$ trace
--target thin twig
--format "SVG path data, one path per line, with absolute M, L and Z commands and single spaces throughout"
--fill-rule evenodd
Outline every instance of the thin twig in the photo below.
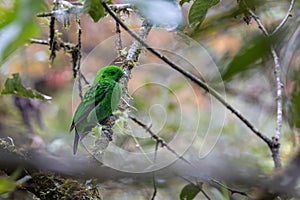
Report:
M 78 52 L 77 59 L 75 67 L 75 70 L 78 70 L 76 71 L 80 70 L 81 62 L 81 56 L 82 58 L 81 51 L 81 38 L 82 32 L 80 19 L 78 16 L 76 19 L 78 29 L 77 40 L 77 45 L 76 45 Z
M 153 180 L 153 187 L 154 189 L 151 200 L 154 200 L 156 196 L 157 192 L 156 177 L 155 171 L 153 171 L 153 178 L 152 176 Z M 159 142 L 157 140 L 156 142 L 155 148 L 154 161 L 154 165 L 156 162 L 157 154 Z
M 73 48 L 74 50 L 74 45 L 69 43 L 59 42 L 59 44 L 58 44 L 60 48 L 64 49 L 66 52 L 71 53 L 72 51 Z M 31 44 L 49 45 L 49 42 L 45 40 L 31 38 L 30 41 Z M 86 83 L 84 84 L 89 84 L 89 83 L 83 74 L 81 72 L 81 79 Z
M 120 26 L 118 22 L 116 22 L 116 38 L 115 43 L 117 51 L 118 57 L 121 57 L 122 55 L 122 51 L 123 47 L 122 42 L 121 33 Z
M 74 47 L 74 44 L 62 42 L 63 41 L 59 41 L 56 48 L 59 48 L 57 49 L 61 48 L 69 53 L 71 52 Z M 49 45 L 49 42 L 47 40 L 37 39 L 31 38 L 30 41 L 31 44 L 38 44 L 45 45 Z
M 246 118 L 236 109 L 228 103 L 227 102 L 219 93 L 197 77 L 191 73 L 183 69 L 178 65 L 174 63 L 166 57 L 155 50 L 150 46 L 141 38 L 135 33 L 125 24 L 119 19 L 113 11 L 109 8 L 105 2 L 101 2 L 106 10 L 122 27 L 125 30 L 135 39 L 140 43 L 149 51 L 157 57 L 166 63 L 174 69 L 182 74 L 188 78 L 193 82 L 202 88 L 213 96 L 222 104 L 229 110 L 234 114 L 253 132 L 260 138 L 270 146 L 272 143 L 272 141 L 262 133 Z
M 80 70 L 81 60 L 81 36 L 82 32 L 81 28 L 80 19 L 78 16 L 76 19 L 78 29 L 77 40 L 76 51 L 76 55 L 77 59 L 72 61 L 75 62 L 73 68 L 74 77 L 76 77 L 76 74 L 79 73 L 78 82 L 79 95 L 82 101 L 83 96 L 82 89 L 81 81 L 82 75 L 82 74 Z
M 187 178 L 183 176 L 178 176 L 189 183 L 194 185 L 194 186 L 199 188 L 199 189 L 205 197 L 209 200 L 211 200 L 211 199 L 205 191 L 204 192 L 202 185 L 205 183 L 201 182 L 197 181 L 198 180 L 194 181 L 197 183 L 195 183 Z
M 267 30 L 260 20 L 258 16 L 245 4 L 245 1 L 244 3 L 245 5 L 248 13 L 251 15 L 256 22 L 259 28 L 260 29 L 261 29 L 264 35 L 268 37 L 269 35 L 268 31 Z
M 116 12 L 124 11 L 128 11 L 129 8 L 130 10 L 132 6 L 130 4 L 126 3 L 124 4 L 115 4 L 109 5 L 112 10 Z
M 52 16 L 51 16 L 49 28 L 49 44 L 50 54 L 49 59 L 51 62 L 52 65 L 53 61 L 56 56 L 56 52 L 55 52 L 56 50 L 55 45 L 56 47 L 55 31 L 55 18 Z M 55 9 L 55 8 L 56 7 L 52 8 Z
M 290 5 L 288 11 L 283 19 L 279 25 L 275 28 L 271 34 L 272 35 L 273 35 L 279 31 L 284 25 L 287 21 L 289 17 L 293 16 L 291 14 L 291 13 L 294 7 L 295 1 L 296 0 L 291 0 Z
M 247 197 L 250 198 L 248 194 L 244 192 L 230 188 L 228 187 L 216 180 L 211 178 L 210 181 L 213 182 L 213 183 L 218 185 L 224 188 L 230 192 L 231 194 L 232 195 L 236 193 L 237 194 L 239 194 Z
M 30 41 L 31 44 L 38 44 L 45 45 L 49 45 L 49 42 L 47 40 L 37 39 L 31 38 Z
M 87 86 L 88 85 L 90 84 L 87 80 L 85 76 L 81 73 L 81 77 Z
M 156 140 L 157 143 L 161 144 L 161 147 L 165 147 L 178 158 L 191 165 L 191 163 L 182 156 L 181 156 L 172 148 L 161 138 L 157 135 L 150 129 L 152 128 L 148 126 L 134 117 L 133 116 L 129 116 L 130 119 L 134 122 L 140 126 L 145 129 L 145 131 L 149 133 L 154 140 Z
M 279 151 L 280 145 L 279 141 L 280 139 L 282 128 L 282 94 L 283 84 L 281 80 L 281 72 L 278 54 L 273 46 L 272 44 L 270 48 L 274 63 L 274 69 L 276 85 L 276 101 L 277 105 L 276 118 L 276 130 L 275 134 L 272 138 L 272 142 L 269 146 L 272 152 L 272 156 L 274 161 L 275 169 L 279 169 L 281 168 L 281 164 Z M 246 6 L 247 11 L 253 18 L 266 37 L 270 37 L 270 35 L 265 27 L 262 23 L 259 18 L 247 5 L 243 0 L 245 6 Z M 294 6 L 290 6 L 292 7 L 291 10 Z
M 131 7 L 133 7 L 129 4 L 111 4 L 113 5 L 109 5 L 111 9 L 115 11 L 115 12 L 119 12 L 124 11 L 122 12 L 127 12 L 132 10 Z M 70 4 L 69 5 L 65 7 L 68 7 L 64 9 L 60 9 L 60 11 L 64 10 L 65 11 L 69 11 L 69 9 L 75 6 L 80 9 L 80 12 L 82 12 L 83 7 L 83 3 L 79 2 L 70 2 L 64 1 Z M 58 11 L 54 10 L 50 12 L 44 12 L 38 13 L 37 12 L 36 17 L 50 17 L 58 13 L 56 12 Z
M 203 189 L 204 188 L 200 188 L 200 190 L 205 197 L 209 200 L 211 200 L 211 199 L 208 195 Z
M 52 12 L 45 12 L 36 14 L 36 17 L 49 17 L 53 15 L 54 14 L 53 10 Z

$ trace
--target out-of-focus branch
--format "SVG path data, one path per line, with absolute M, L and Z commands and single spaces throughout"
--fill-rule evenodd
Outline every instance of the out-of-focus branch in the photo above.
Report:
M 222 104 L 235 115 L 254 133 L 265 142 L 270 146 L 272 144 L 272 140 L 271 140 L 262 133 L 245 117 L 235 108 L 228 103 L 218 92 L 197 77 L 191 73 L 181 68 L 181 67 L 174 63 L 169 59 L 155 50 L 146 42 L 129 28 L 126 24 L 123 23 L 109 7 L 105 2 L 101 2 L 106 10 L 128 33 L 142 45 L 149 51 L 157 57 L 166 63 L 171 67 L 182 74 L 186 77 L 188 78 L 197 85 L 213 96 Z
M 181 162 L 177 162 L 171 165 L 161 169 L 155 172 L 157 177 L 164 179 L 172 179 L 176 177 L 189 177 L 189 179 L 201 179 L 205 180 L 209 177 L 215 180 L 221 180 L 231 185 L 237 183 L 246 187 L 256 187 L 262 189 L 264 193 L 269 192 L 271 196 L 275 194 L 285 194 L 292 195 L 296 198 L 300 197 L 297 182 L 300 176 L 299 170 L 300 164 L 300 151 L 287 166 L 285 171 L 283 171 L 272 178 L 268 178 L 268 175 L 264 174 L 257 169 L 251 168 L 244 163 L 238 163 L 237 160 L 211 155 L 204 160 L 192 161 L 192 166 Z M 39 174 L 47 176 L 53 173 L 66 179 L 82 180 L 91 179 L 96 179 L 100 182 L 107 181 L 117 181 L 125 178 L 135 181 L 131 184 L 140 183 L 148 183 L 153 175 L 152 172 L 144 173 L 131 173 L 119 171 L 105 166 L 98 161 L 86 156 L 82 157 L 67 155 L 50 155 L 47 153 L 35 151 L 21 152 L 13 146 L 0 139 L 0 170 L 4 171 L 9 174 L 20 168 L 24 170 L 21 176 Z M 141 164 L 142 160 L 131 160 L 137 165 Z M 258 174 L 265 178 L 258 178 Z M 245 173 L 239 172 L 242 168 Z M 254 199 L 260 199 L 258 197 Z M 42 182 L 37 183 L 42 184 Z

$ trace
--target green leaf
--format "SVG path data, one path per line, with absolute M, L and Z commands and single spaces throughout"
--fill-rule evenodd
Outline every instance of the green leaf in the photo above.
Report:
M 4 89 L 1 92 L 2 95 L 6 95 L 10 94 L 14 95 L 19 96 L 30 98 L 35 98 L 43 100 L 50 100 L 51 98 L 51 97 L 30 89 L 31 88 L 25 88 L 22 83 L 20 77 L 18 73 L 15 74 L 14 73 L 12 78 L 7 78 L 4 85 L 5 85 Z
M 190 26 L 195 26 L 195 25 L 199 26 L 203 21 L 204 20 L 207 13 L 208 9 L 217 4 L 221 1 L 219 0 L 195 0 L 189 11 L 189 13 L 188 17 Z
M 194 199 L 197 194 L 201 191 L 201 187 L 192 183 L 191 183 L 187 185 L 182 189 L 182 190 L 180 194 L 180 200 L 190 200 Z
M 266 39 L 268 38 L 262 36 L 258 36 L 251 39 L 244 43 L 237 54 L 236 54 L 232 60 L 228 65 L 222 72 L 222 76 L 223 80 L 228 80 L 232 78 L 234 76 L 238 74 L 246 71 L 250 69 L 254 69 L 252 64 L 269 53 L 270 47 L 270 39 Z
M 2 195 L 2 194 L 14 191 L 16 189 L 16 185 L 14 181 L 12 181 L 0 178 L 0 195 Z
M 102 5 L 100 0 L 85 0 L 84 5 L 83 11 L 84 13 L 88 13 L 93 20 L 94 22 L 98 22 L 103 16 L 104 18 L 105 12 L 103 5 Z
M 180 0 L 179 4 L 182 6 L 184 3 L 188 3 L 192 0 Z
M 13 1 L 7 1 L 4 3 L 0 4 L 0 49 L 0 64 L 4 62 L 11 53 L 19 47 L 29 41 L 29 38 L 36 36 L 40 33 L 40 30 L 35 19 L 35 15 L 40 11 L 45 2 L 38 0 L 15 0 Z

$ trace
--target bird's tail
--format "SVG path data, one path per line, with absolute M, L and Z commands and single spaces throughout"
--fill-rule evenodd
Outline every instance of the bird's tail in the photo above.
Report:
M 78 147 L 79 140 L 80 138 L 78 133 L 75 127 L 75 135 L 73 147 L 73 154 L 75 155 L 77 151 Z

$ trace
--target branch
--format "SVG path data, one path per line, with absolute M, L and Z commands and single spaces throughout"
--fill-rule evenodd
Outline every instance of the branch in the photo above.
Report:
M 108 6 L 114 11 L 117 12 L 125 11 L 129 11 L 132 7 L 130 4 L 126 3 L 122 4 L 113 4 Z
M 279 31 L 284 25 L 287 21 L 289 17 L 293 16 L 292 15 L 291 13 L 294 7 L 295 1 L 296 0 L 291 0 L 289 8 L 287 13 L 279 25 L 275 28 L 271 34 L 272 35 L 273 35 Z
M 236 193 L 237 194 L 239 194 L 247 197 L 250 198 L 248 194 L 244 192 L 234 189 L 230 188 L 225 185 L 214 179 L 210 179 L 211 182 L 217 185 L 222 187 L 223 188 L 224 188 L 230 192 L 231 194 L 232 195 Z
M 152 195 L 151 200 L 154 200 L 157 194 L 157 190 L 156 179 L 156 175 L 154 170 L 152 179 L 153 183 L 153 190 L 154 188 Z M 154 159 L 154 163 L 156 163 L 157 154 L 159 142 L 157 141 L 156 140 L 155 150 Z
M 280 145 L 279 141 L 280 139 L 282 128 L 282 94 L 283 84 L 281 80 L 281 71 L 280 67 L 279 58 L 276 51 L 272 45 L 270 48 L 274 63 L 274 69 L 276 85 L 276 100 L 277 104 L 276 121 L 276 131 L 275 136 L 272 137 L 272 142 L 269 146 L 271 150 L 273 159 L 274 161 L 275 169 L 279 169 L 281 168 L 281 164 L 279 151 Z M 258 26 L 266 37 L 270 37 L 270 35 L 265 27 L 262 23 L 257 15 L 249 8 L 245 2 L 244 0 L 243 2 L 246 7 L 247 11 L 253 18 L 256 22 Z M 292 4 L 290 7 L 292 10 L 293 6 L 293 2 L 292 0 Z
M 33 44 L 49 45 L 49 42 L 45 40 L 37 39 L 32 39 L 34 38 L 30 39 L 30 43 Z
M 123 48 L 121 34 L 120 26 L 116 21 L 116 35 L 117 35 L 116 37 L 115 44 L 117 51 L 118 57 L 122 57 L 122 50 Z
M 78 180 L 97 179 L 97 182 L 102 183 L 105 181 L 115 181 L 120 182 L 121 179 L 132 180 L 131 184 L 139 184 L 143 183 L 148 184 L 153 174 L 152 172 L 144 173 L 131 173 L 119 171 L 105 166 L 90 157 L 82 156 L 75 156 L 66 155 L 63 151 L 58 154 L 50 154 L 45 152 L 33 150 L 29 151 L 21 151 L 11 144 L 0 139 L 0 169 L 10 174 L 18 170 L 22 169 L 22 176 L 28 175 L 33 175 L 38 172 L 44 174 L 48 180 L 50 173 L 56 177 L 70 178 Z M 258 187 L 263 193 L 292 195 L 296 198 L 300 198 L 300 193 L 297 186 L 298 180 L 300 176 L 299 170 L 300 164 L 300 150 L 297 154 L 287 166 L 285 170 L 276 175 L 272 178 L 255 168 L 251 167 L 244 162 L 238 163 L 241 160 L 232 159 L 222 156 L 214 156 L 212 155 L 204 160 L 193 160 L 193 165 L 184 165 L 180 161 L 154 172 L 158 177 L 165 180 L 174 180 L 174 177 L 187 177 L 199 179 L 207 179 L 208 177 L 230 183 L 231 184 L 243 185 L 248 188 Z M 137 165 L 141 164 L 141 160 L 133 159 L 129 162 L 133 162 Z M 248 173 L 240 173 L 241 169 Z M 259 178 L 257 174 L 265 178 Z M 263 198 L 267 200 L 272 198 Z M 141 166 L 144 166 L 144 162 Z M 42 185 L 44 182 L 40 182 Z
M 151 130 L 151 126 L 148 126 L 142 122 L 132 116 L 129 116 L 130 119 L 140 126 L 145 129 L 145 131 L 149 133 L 154 140 L 156 140 L 157 143 L 161 144 L 161 147 L 165 147 L 178 158 L 182 160 L 190 165 L 192 164 L 182 156 L 181 156 L 172 148 L 161 138 L 157 135 Z
M 76 47 L 76 45 L 71 43 L 61 41 L 62 40 L 57 41 L 56 48 L 55 46 L 56 50 L 60 50 L 60 48 L 69 53 Z M 29 40 L 31 44 L 34 44 L 47 45 L 48 47 L 49 43 L 47 40 L 37 39 L 32 38 Z
M 123 23 L 109 7 L 105 2 L 101 2 L 106 10 L 129 34 L 149 51 L 157 57 L 163 61 L 171 67 L 182 74 L 188 78 L 197 85 L 213 96 L 222 104 L 229 110 L 234 114 L 253 132 L 260 138 L 270 146 L 272 143 L 272 141 L 258 130 L 253 124 L 249 121 L 236 109 L 228 103 L 227 102 L 219 93 L 197 77 L 191 73 L 183 69 L 178 65 L 174 63 L 166 57 L 155 50 L 146 42 L 129 28 L 125 23 Z
M 125 59 L 125 63 L 123 66 L 123 71 L 125 72 L 126 76 L 122 76 L 124 77 L 120 81 L 123 87 L 123 91 L 122 98 L 124 99 L 123 104 L 122 106 L 121 104 L 122 109 L 126 110 L 130 107 L 128 103 L 129 101 L 130 103 L 131 98 L 128 93 L 128 83 L 131 76 L 131 71 L 135 65 L 141 52 L 142 52 L 142 44 L 137 40 L 135 40 L 128 51 L 128 53 Z M 138 36 L 143 40 L 145 40 L 149 33 L 153 25 L 146 20 L 144 20 L 138 32 Z M 120 21 L 116 20 L 117 24 L 122 26 L 120 23 Z
M 73 14 L 78 14 L 82 12 L 83 12 L 83 3 L 77 2 L 72 2 L 62 1 L 60 2 L 62 5 L 63 3 L 66 8 L 62 8 L 58 10 L 53 10 L 50 12 L 43 12 L 36 14 L 36 17 L 50 17 L 56 15 L 61 15 L 63 12 Z M 108 6 L 114 11 L 118 13 L 122 11 L 125 12 L 131 11 L 132 6 L 129 4 L 113 4 Z M 74 9 L 75 8 L 77 9 Z

